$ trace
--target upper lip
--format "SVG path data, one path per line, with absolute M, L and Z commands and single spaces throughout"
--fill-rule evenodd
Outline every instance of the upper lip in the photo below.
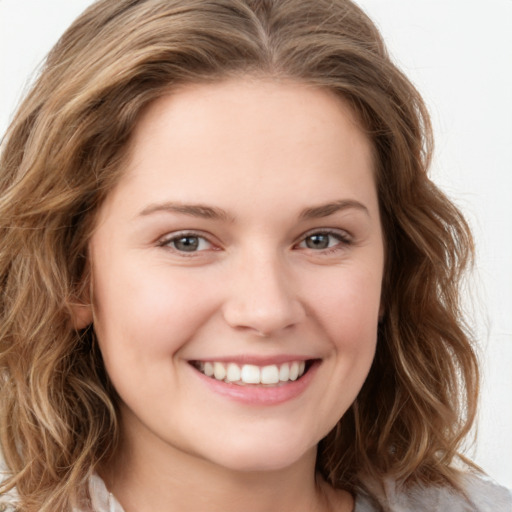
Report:
M 320 358 L 317 357 L 304 355 L 287 354 L 271 356 L 251 355 L 245 355 L 221 356 L 203 357 L 195 359 L 190 359 L 189 362 L 210 362 L 233 363 L 240 365 L 249 364 L 257 366 L 278 365 L 295 361 L 306 361 Z

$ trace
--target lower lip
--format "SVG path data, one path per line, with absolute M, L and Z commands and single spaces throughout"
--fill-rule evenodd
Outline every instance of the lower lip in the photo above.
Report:
M 296 381 L 289 381 L 276 386 L 247 386 L 228 383 L 208 377 L 196 369 L 191 366 L 191 368 L 199 378 L 209 389 L 218 394 L 239 402 L 250 405 L 261 405 L 268 406 L 281 404 L 292 400 L 300 396 L 307 388 L 311 382 L 320 364 L 320 361 L 314 361 L 304 375 Z

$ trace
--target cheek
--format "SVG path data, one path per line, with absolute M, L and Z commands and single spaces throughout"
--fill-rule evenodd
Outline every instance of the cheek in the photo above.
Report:
M 314 317 L 318 318 L 329 337 L 342 350 L 359 352 L 363 350 L 367 344 L 371 350 L 375 343 L 379 315 L 381 291 L 381 274 L 375 274 L 355 268 L 346 268 L 332 274 L 328 280 L 323 280 L 328 286 L 311 283 L 309 287 L 311 297 L 310 306 L 314 311 Z
M 149 268 L 141 269 L 134 265 L 127 265 L 123 267 L 110 267 L 107 272 L 95 276 L 94 322 L 97 335 L 105 358 L 110 356 L 138 365 L 145 360 L 158 355 L 171 355 L 180 349 L 194 334 L 215 310 L 214 294 L 206 293 L 204 280 L 188 276 L 183 280 L 183 274 L 166 272 L 165 268 L 158 265 Z
M 325 436 L 346 412 L 359 393 L 366 379 L 374 358 L 377 341 L 378 313 L 380 302 L 380 280 L 378 275 L 375 279 L 371 274 L 346 269 L 342 274 L 333 275 L 328 289 L 316 290 L 312 316 L 316 317 L 319 326 L 328 339 L 331 349 L 324 363 L 326 379 L 329 383 L 329 392 L 325 392 L 325 400 L 319 403 L 318 408 L 323 414 L 325 422 L 319 425 L 319 432 Z

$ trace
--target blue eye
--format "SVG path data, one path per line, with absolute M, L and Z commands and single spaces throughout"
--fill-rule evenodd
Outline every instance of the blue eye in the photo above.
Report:
M 213 246 L 211 243 L 203 237 L 195 234 L 182 233 L 176 236 L 169 237 L 162 241 L 160 245 L 165 247 L 169 247 L 178 252 L 183 252 L 190 253 L 202 251 L 209 249 Z

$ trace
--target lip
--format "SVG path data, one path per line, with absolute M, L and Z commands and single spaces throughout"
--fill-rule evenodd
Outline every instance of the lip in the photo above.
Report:
M 194 359 L 194 361 L 201 362 L 210 362 L 212 361 L 224 363 L 228 363 L 232 362 L 240 365 L 249 364 L 259 366 L 274 365 L 272 364 L 278 365 L 289 362 L 298 361 L 311 361 L 319 359 L 318 357 L 299 355 L 289 355 L 267 356 L 238 355 L 240 356 L 215 357 Z
M 234 362 L 240 364 L 254 364 L 263 366 L 269 364 L 280 364 L 294 360 L 296 361 L 307 360 L 311 361 L 311 365 L 304 375 L 295 381 L 289 381 L 276 386 L 262 386 L 240 385 L 217 380 L 206 376 L 190 364 L 188 365 L 202 384 L 204 384 L 210 391 L 227 398 L 247 405 L 260 406 L 267 406 L 278 405 L 292 400 L 299 397 L 308 388 L 314 377 L 322 360 L 302 357 L 293 357 L 287 356 L 282 358 L 260 358 L 248 357 L 226 358 L 215 358 L 214 360 L 220 362 Z M 211 359 L 206 359 L 203 361 L 211 361 Z

